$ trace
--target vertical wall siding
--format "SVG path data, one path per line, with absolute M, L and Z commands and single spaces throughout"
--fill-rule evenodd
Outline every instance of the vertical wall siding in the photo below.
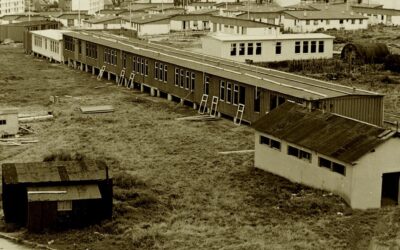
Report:
M 327 99 L 322 101 L 322 108 L 329 111 L 342 115 L 350 117 L 373 124 L 380 126 L 384 125 L 383 124 L 383 96 L 377 96 L 373 97 L 369 96 L 349 96 L 345 97 Z
M 210 76 L 209 97 L 207 106 L 210 108 L 212 96 L 220 97 L 220 81 L 224 80 L 240 86 L 245 87 L 245 109 L 243 119 L 248 122 L 254 122 L 271 110 L 270 104 L 271 96 L 283 97 L 286 101 L 290 100 L 299 103 L 305 103 L 306 100 L 263 89 L 258 89 L 261 91 L 260 102 L 260 112 L 255 112 L 254 108 L 255 86 L 226 79 L 200 71 L 186 68 L 167 63 L 151 58 L 147 58 L 139 56 L 148 60 L 148 67 L 149 73 L 147 77 L 136 73 L 135 82 L 143 84 L 158 89 L 163 92 L 192 102 L 199 103 L 204 92 L 204 76 Z M 331 98 L 320 101 L 320 107 L 333 112 L 381 126 L 383 123 L 383 96 L 345 96 L 347 97 Z M 84 48 L 86 44 L 83 40 L 82 47 L 82 54 L 78 54 L 78 43 L 76 40 L 75 47 L 75 53 L 70 51 L 64 50 L 65 60 L 71 59 L 98 68 L 106 65 L 106 71 L 116 75 L 119 75 L 123 67 L 122 62 L 122 55 L 126 53 L 127 59 L 125 76 L 128 78 L 132 71 L 132 61 L 134 56 L 138 56 L 130 52 L 117 51 L 117 65 L 112 65 L 104 63 L 104 50 L 105 46 L 97 44 L 97 52 L 98 58 L 96 59 L 86 57 Z M 187 89 L 178 87 L 174 85 L 175 79 L 175 67 L 195 73 L 195 90 L 191 93 Z M 154 68 L 155 62 L 161 62 L 168 67 L 168 78 L 167 83 L 155 79 Z M 218 111 L 233 118 L 236 114 L 238 106 L 224 101 L 219 101 L 218 106 Z

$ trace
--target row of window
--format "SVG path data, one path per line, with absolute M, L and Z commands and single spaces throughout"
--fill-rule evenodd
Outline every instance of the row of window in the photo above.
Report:
M 320 23 L 323 24 L 324 20 L 312 20 L 313 21 L 313 25 L 319 25 Z M 347 19 L 346 21 L 347 23 L 351 22 L 351 24 L 356 24 L 356 21 L 357 19 L 350 19 L 352 20 Z M 339 22 L 340 24 L 344 24 L 345 19 L 340 19 Z M 363 19 L 358 19 L 358 24 L 363 24 Z M 311 20 L 307 20 L 306 21 L 306 25 L 310 25 L 311 24 Z M 325 24 L 328 25 L 330 25 L 330 20 L 325 20 Z
M 34 45 L 40 47 L 42 47 L 42 38 L 37 36 L 35 36 L 34 41 Z
M 324 53 L 324 41 L 303 41 L 302 47 L 300 42 L 301 41 L 296 41 L 295 44 L 295 51 L 296 55 L 298 53 L 317 53 L 318 50 L 318 53 Z M 317 47 L 318 44 L 318 49 Z M 302 51 L 301 49 L 302 48 Z
M 55 53 L 59 53 L 59 48 L 58 43 L 59 42 L 50 40 L 50 50 Z
M 262 46 L 261 42 L 256 42 L 254 48 L 254 43 L 247 43 L 247 45 L 246 47 L 246 43 L 238 43 L 240 44 L 235 43 L 231 43 L 231 49 L 230 54 L 231 56 L 242 55 L 261 55 L 262 51 Z
M 219 97 L 220 101 L 222 101 L 227 103 L 231 103 L 235 105 L 241 104 L 245 104 L 245 87 L 234 84 L 230 82 L 224 80 L 220 80 L 220 93 Z
M 195 73 L 188 70 L 181 69 L 179 68 L 175 68 L 175 86 L 179 86 L 180 88 L 184 88 L 188 90 L 190 89 L 193 90 L 195 89 Z M 207 75 L 205 78 L 205 90 L 206 88 L 208 89 L 204 91 L 206 95 L 207 93 L 208 95 L 209 83 L 209 78 Z M 207 85 L 206 83 L 207 80 Z
M 345 176 L 346 174 L 346 169 L 344 165 L 334 162 L 322 157 L 318 157 L 319 161 L 318 163 L 319 167 L 321 167 L 329 169 L 334 172 L 338 173 Z M 287 150 L 287 154 L 306 161 L 311 163 L 312 159 L 312 155 L 308 152 L 293 146 L 288 145 Z M 281 144 L 279 141 L 269 138 L 265 136 L 260 136 L 259 140 L 259 144 L 265 145 L 272 148 L 279 150 L 281 150 Z
M 7 121 L 5 120 L 0 120 L 0 125 L 6 125 L 7 123 Z
M 97 44 L 89 42 L 86 42 L 86 56 L 90 58 L 97 59 Z
M 138 57 L 134 56 L 132 62 L 133 72 L 137 72 L 135 73 L 143 75 L 145 76 L 148 76 L 149 71 L 148 64 L 148 60 L 141 57 Z
M 157 80 L 167 83 L 168 77 L 168 67 L 167 65 L 160 62 L 155 62 L 155 69 L 154 78 Z
M 74 51 L 75 50 L 74 41 L 73 43 L 73 38 L 71 37 L 65 37 L 64 40 L 64 45 L 66 50 L 70 51 Z
M 115 65 L 117 65 L 117 51 L 116 49 L 106 48 L 105 47 L 104 54 L 104 62 L 108 64 Z

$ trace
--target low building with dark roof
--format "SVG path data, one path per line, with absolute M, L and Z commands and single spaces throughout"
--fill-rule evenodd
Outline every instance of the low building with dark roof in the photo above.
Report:
M 170 22 L 171 16 L 166 14 L 152 15 L 143 15 L 139 14 L 134 16 L 124 17 L 122 20 L 122 24 L 123 28 L 137 32 L 137 36 L 140 37 L 148 35 L 153 35 L 168 34 L 170 31 Z
M 353 11 L 362 15 L 368 18 L 368 20 L 369 24 L 374 25 L 378 24 L 391 25 L 400 25 L 400 10 L 396 9 L 392 9 L 376 7 L 367 5 L 353 5 L 352 8 Z
M 103 219 L 111 218 L 112 214 L 112 180 L 109 175 L 108 168 L 104 162 L 84 160 L 86 161 L 63 161 L 28 163 L 10 163 L 2 165 L 2 190 L 4 218 L 7 223 L 15 223 L 24 226 L 33 231 L 40 231 L 46 228 L 78 227 L 98 222 Z
M 312 109 L 292 102 L 286 102 L 257 121 L 253 125 L 256 131 L 255 136 L 255 167 L 259 168 L 288 179 L 292 181 L 332 192 L 339 195 L 353 208 L 363 209 L 372 208 L 378 208 L 389 201 L 397 204 L 399 199 L 400 156 L 397 152 L 400 148 L 399 133 L 354 119 L 328 112 L 329 107 L 323 107 L 323 110 Z
M 86 20 L 82 20 L 83 28 L 90 29 L 106 30 L 109 29 L 121 29 L 122 24 L 121 23 L 121 17 L 119 16 L 104 16 L 100 17 L 93 18 Z

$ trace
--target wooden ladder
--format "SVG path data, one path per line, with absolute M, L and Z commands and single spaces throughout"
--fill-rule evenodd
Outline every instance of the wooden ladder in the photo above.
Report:
M 243 104 L 239 104 L 238 107 L 235 118 L 234 119 L 234 124 L 240 126 L 241 124 L 244 111 L 245 105 Z
M 208 98 L 208 95 L 207 94 L 203 94 L 202 97 L 199 107 L 198 113 L 200 114 L 204 114 L 206 110 Z M 203 110 L 202 108 L 203 106 Z
M 97 75 L 97 80 L 101 80 L 101 78 L 102 78 L 104 73 L 106 69 L 106 67 L 104 64 L 100 70 L 98 77 Z
M 124 85 L 125 75 L 125 71 L 126 71 L 124 67 L 123 69 L 122 69 L 117 82 L 118 86 L 120 86 Z
M 127 83 L 127 86 L 125 87 L 133 89 L 134 87 L 134 81 L 135 73 L 132 72 L 130 75 L 129 79 Z
M 213 96 L 212 99 L 210 111 L 210 116 L 212 117 L 216 117 L 217 113 L 218 104 L 219 98 L 217 96 Z

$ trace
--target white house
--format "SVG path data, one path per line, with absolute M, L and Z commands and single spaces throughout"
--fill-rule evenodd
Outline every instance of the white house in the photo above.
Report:
M 88 19 L 93 16 L 87 14 L 84 12 L 79 13 L 77 12 L 65 12 L 58 15 L 53 18 L 54 20 L 59 22 L 65 27 L 81 27 L 82 25 L 83 20 L 88 20 Z
M 210 23 L 211 16 L 217 12 L 217 10 L 213 9 L 199 9 L 201 10 L 193 11 L 187 14 L 175 15 L 171 17 L 171 31 L 175 31 L 196 30 L 208 30 L 210 29 L 211 21 Z
M 300 4 L 301 0 L 274 0 L 275 3 L 283 7 L 285 7 L 293 5 Z
M 97 11 L 105 9 L 104 8 L 104 0 L 72 0 L 71 3 L 71 10 L 74 11 L 87 11 L 89 15 L 90 14 L 95 14 Z
M 0 109 L 0 139 L 2 136 L 9 135 L 14 135 L 18 133 L 19 126 L 18 125 L 18 110 L 15 108 L 3 108 L 5 109 Z
M 241 62 L 248 60 L 255 62 L 272 62 L 290 60 L 298 60 L 332 58 L 333 54 L 333 41 L 334 37 L 328 35 L 317 33 L 295 34 L 288 34 L 266 35 L 262 36 L 256 35 L 233 35 L 219 33 L 207 36 L 202 38 L 202 51 L 203 53 L 228 59 Z
M 121 27 L 121 17 L 117 16 L 104 16 L 102 17 L 92 18 L 87 20 L 83 20 L 82 22 L 83 24 L 83 28 L 90 29 L 97 29 L 101 30 L 114 29 L 120 29 Z
M 391 9 L 395 9 L 400 10 L 400 1 L 396 0 L 362 0 L 362 2 L 360 3 L 367 4 L 375 4 L 382 5 L 383 8 Z
M 311 110 L 298 104 L 286 102 L 263 117 L 253 124 L 255 131 L 255 167 L 259 168 L 301 184 L 328 191 L 340 195 L 353 208 L 359 209 L 380 208 L 382 204 L 398 204 L 399 200 L 400 154 L 400 140 L 399 133 L 346 117 L 319 110 Z
M 141 15 L 139 16 L 127 17 L 123 17 L 122 26 L 127 29 L 136 31 L 138 36 L 139 37 L 149 35 L 169 34 L 170 30 L 170 23 L 171 15 Z
M 389 25 L 400 25 L 400 10 L 394 9 L 380 8 L 364 6 L 352 6 L 352 10 L 355 12 L 360 14 L 368 18 L 368 23 L 372 25 L 380 24 Z
M 207 10 L 212 10 L 212 9 L 216 10 L 215 2 L 195 2 L 191 3 L 185 7 L 188 12 L 192 12 L 195 11 L 209 9 Z
M 368 18 L 356 13 L 352 11 L 339 10 L 331 8 L 333 9 L 316 10 L 312 11 L 305 11 L 300 10 L 290 11 L 283 11 L 281 23 L 283 24 L 285 31 L 298 32 L 314 32 L 320 30 L 336 29 L 339 30 L 343 29 L 346 30 L 354 30 L 367 29 L 368 25 Z
M 0 17 L 4 15 L 9 15 L 23 13 L 25 12 L 25 0 L 0 0 Z
M 37 55 L 62 63 L 64 62 L 63 51 L 63 33 L 69 32 L 66 30 L 55 30 L 51 29 L 49 30 L 45 30 L 29 31 L 32 35 L 32 52 Z

